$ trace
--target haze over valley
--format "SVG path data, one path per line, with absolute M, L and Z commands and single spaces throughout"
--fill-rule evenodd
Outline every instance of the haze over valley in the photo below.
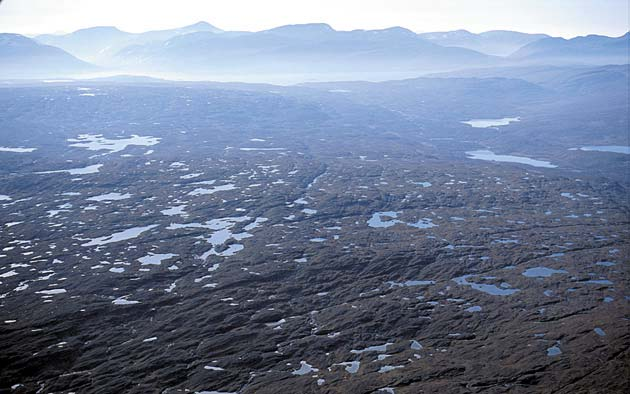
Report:
M 5 66 L 3 73 L 4 78 L 76 78 L 104 77 L 122 74 L 140 75 L 179 80 L 197 80 L 267 82 L 289 84 L 312 81 L 351 80 L 359 79 L 377 81 L 406 78 L 430 73 L 475 68 L 551 65 L 599 65 L 626 64 L 630 36 L 610 37 L 595 35 L 566 39 L 540 34 L 529 34 L 510 31 L 490 31 L 476 35 L 464 30 L 418 34 L 403 27 L 394 27 L 378 30 L 339 31 L 324 23 L 288 25 L 257 32 L 224 31 L 205 21 L 175 29 L 129 33 L 112 26 L 86 28 L 67 34 L 45 34 L 29 38 L 13 34 L 0 34 L 0 56 Z M 27 59 L 41 59 L 34 63 Z

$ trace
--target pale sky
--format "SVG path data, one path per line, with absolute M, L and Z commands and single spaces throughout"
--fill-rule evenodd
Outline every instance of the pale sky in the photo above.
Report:
M 587 34 L 622 35 L 630 29 L 630 13 L 628 0 L 171 0 L 0 0 L 0 32 L 11 32 L 29 35 L 58 32 L 69 32 L 90 26 L 113 26 L 131 32 L 178 27 L 203 20 L 225 30 L 239 30 L 256 31 L 287 24 L 327 22 L 337 30 L 372 29 L 400 26 L 419 32 L 466 29 L 476 33 L 496 29 L 503 29 L 568 37 Z

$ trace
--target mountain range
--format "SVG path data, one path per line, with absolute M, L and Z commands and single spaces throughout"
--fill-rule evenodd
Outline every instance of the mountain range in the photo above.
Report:
M 93 27 L 79 30 L 68 34 L 56 35 L 49 34 L 36 36 L 35 40 L 41 43 L 58 47 L 85 61 L 94 62 L 105 62 L 108 57 L 113 55 L 123 48 L 132 45 L 140 45 L 158 41 L 164 41 L 176 36 L 203 31 L 204 32 L 220 33 L 223 31 L 205 22 L 199 22 L 195 24 L 175 29 L 150 31 L 136 34 L 122 31 L 112 26 Z
M 477 34 L 472 33 L 466 30 L 457 30 L 456 31 L 425 33 L 419 34 L 419 37 L 437 44 L 450 47 L 462 47 L 491 55 L 502 56 L 508 56 L 522 47 L 538 40 L 551 37 L 545 34 L 531 34 L 512 31 L 498 30 L 490 31 Z
M 224 31 L 206 22 L 200 22 L 186 27 L 137 33 L 125 32 L 114 27 L 92 27 L 61 35 L 42 35 L 31 38 L 13 34 L 4 34 L 0 44 L 0 56 L 4 65 L 0 78 L 55 76 L 65 76 L 97 71 L 146 75 L 162 75 L 177 74 L 180 78 L 217 79 L 222 75 L 324 75 L 320 80 L 333 79 L 333 75 L 342 75 L 346 78 L 384 79 L 396 73 L 412 76 L 429 73 L 454 71 L 475 68 L 545 65 L 599 65 L 628 63 L 629 34 L 617 38 L 593 35 L 569 39 L 557 38 L 542 34 L 530 34 L 511 31 L 492 31 L 476 34 L 464 30 L 418 34 L 402 27 L 373 30 L 337 31 L 327 24 L 319 23 L 282 26 L 258 32 Z
M 628 63 L 628 59 L 630 48 L 630 32 L 620 37 L 610 37 L 598 35 L 591 35 L 569 39 L 549 37 L 529 43 L 521 48 L 510 56 L 512 59 L 525 60 L 532 62 L 543 60 L 557 64 L 583 63 L 586 64 L 623 64 Z
M 128 47 L 117 53 L 113 59 L 116 66 L 132 69 L 138 68 L 159 71 L 176 70 L 198 74 L 206 71 L 232 73 L 302 73 L 402 71 L 428 71 L 436 69 L 453 69 L 455 65 L 462 63 L 478 66 L 490 65 L 498 61 L 491 56 L 467 49 L 444 47 L 422 39 L 409 30 L 398 27 L 380 30 L 336 31 L 324 24 L 285 26 L 255 33 L 221 33 L 200 32 L 174 37 L 166 41 Z

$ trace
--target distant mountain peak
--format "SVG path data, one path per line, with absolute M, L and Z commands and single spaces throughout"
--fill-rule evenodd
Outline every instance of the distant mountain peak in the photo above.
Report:
M 205 21 L 199 21 L 195 23 L 188 26 L 186 27 L 201 27 L 208 26 L 215 27 L 209 23 Z
M 199 21 L 196 23 L 182 27 L 180 30 L 204 31 L 218 32 L 222 32 L 223 30 L 205 21 Z
M 510 56 L 514 59 L 528 58 L 528 60 L 545 61 L 551 61 L 561 64 L 567 63 L 590 64 L 628 64 L 628 47 L 630 44 L 630 35 L 627 34 L 620 37 L 610 37 L 592 34 L 590 35 L 575 37 L 570 39 L 558 38 L 547 38 L 535 41 L 521 48 Z
M 19 34 L 9 33 L 0 33 L 0 45 L 12 45 L 10 46 L 21 45 L 34 46 L 38 44 L 31 39 L 25 36 Z
M 467 30 L 463 29 L 460 29 L 451 31 L 433 32 L 419 33 L 420 37 L 425 37 L 433 39 L 442 38 L 458 38 L 465 37 L 474 36 L 474 34 Z
M 386 29 L 372 30 L 375 32 L 398 33 L 406 34 L 410 34 L 417 35 L 414 32 L 406 28 L 399 26 L 394 26 L 393 27 L 385 28 Z
M 198 28 L 209 27 L 216 28 L 213 25 L 205 21 L 199 21 L 195 23 L 190 25 L 185 26 L 185 27 Z
M 30 38 L 18 34 L 0 33 L 0 62 L 3 66 L 3 77 L 9 76 L 21 78 L 39 75 L 64 75 L 89 71 L 93 71 L 95 67 L 76 58 L 59 48 L 41 44 Z
M 491 55 L 506 56 L 526 45 L 534 41 L 549 37 L 549 36 L 541 34 L 531 34 L 507 30 L 494 30 L 488 31 L 478 34 L 472 33 L 466 30 L 461 29 L 457 30 L 444 32 L 422 33 L 418 35 L 424 39 L 443 46 L 460 47 L 474 50 Z
M 126 33 L 114 26 L 97 26 L 93 27 L 85 28 L 77 30 L 69 34 L 91 33 L 100 33 L 98 34 L 107 33 L 127 34 L 129 33 Z
M 336 31 L 328 24 L 324 23 L 308 23 L 304 24 L 295 24 L 285 25 L 270 29 L 266 30 L 268 32 L 300 32 L 319 33 L 332 32 Z
M 462 29 L 458 29 L 448 33 L 452 33 L 456 35 L 469 36 L 471 36 L 475 34 L 469 31 L 470 30 Z

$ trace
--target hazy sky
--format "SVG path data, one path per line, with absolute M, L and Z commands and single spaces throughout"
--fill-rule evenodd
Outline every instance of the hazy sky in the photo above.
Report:
M 338 30 L 369 29 L 402 26 L 418 32 L 451 30 L 463 28 L 475 32 L 497 29 L 506 29 L 570 37 L 592 33 L 619 36 L 629 30 L 630 11 L 627 0 L 171 0 L 0 0 L 0 32 L 13 32 L 25 34 L 37 34 L 63 31 L 68 32 L 89 26 L 110 25 L 131 32 L 177 27 L 203 20 L 227 30 L 245 30 L 256 31 L 286 24 L 317 22 L 327 22 Z

